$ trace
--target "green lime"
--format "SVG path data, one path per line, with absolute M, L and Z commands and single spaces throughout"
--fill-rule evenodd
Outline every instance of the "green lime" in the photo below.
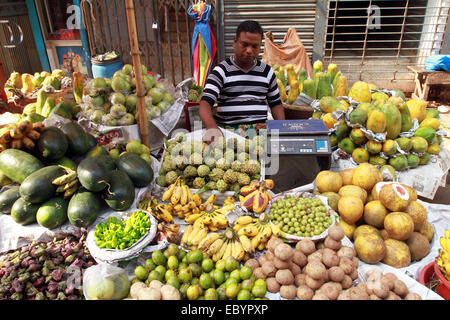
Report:
M 266 292 L 266 287 L 261 285 L 256 285 L 256 283 L 252 290 L 252 294 L 256 297 L 257 297 L 261 298 L 265 296 Z
M 152 259 L 146 259 L 145 262 L 145 267 L 149 272 L 155 269 L 156 265 L 153 261 Z
M 218 300 L 219 298 L 217 291 L 213 288 L 210 288 L 206 290 L 204 296 L 205 300 Z
M 203 275 L 202 273 L 199 279 L 199 283 L 203 290 L 204 288 L 205 290 L 211 288 L 213 285 L 213 279 L 208 273 L 204 273 Z
M 229 277 L 231 278 L 229 278 L 224 282 L 226 287 L 228 287 L 228 285 L 233 283 L 237 284 L 239 281 L 235 278 Z
M 182 261 L 185 256 L 186 256 L 187 252 L 183 250 L 179 250 L 177 256 L 178 260 L 181 261 Z
M 218 297 L 219 300 L 226 300 L 226 289 L 223 287 L 221 288 L 216 289 L 216 290 Z
M 155 270 L 162 274 L 163 275 L 165 274 L 167 270 L 165 266 L 163 265 L 159 265 L 153 270 Z
M 188 267 L 188 264 L 184 262 L 180 262 L 178 266 L 178 270 L 180 270 Z
M 224 272 L 225 280 L 229 280 L 228 279 L 230 276 L 230 272 L 226 271 Z
M 221 259 L 219 259 L 216 263 L 215 268 L 216 270 L 220 270 L 225 271 L 225 260 Z
M 166 259 L 167 259 L 171 256 L 170 255 L 167 249 L 163 251 L 163 254 Z
M 213 269 L 214 265 L 214 263 L 212 259 L 208 258 L 205 259 L 204 258 L 201 265 L 204 272 L 209 272 Z
M 199 250 L 192 250 L 194 251 L 190 251 L 187 255 L 188 263 L 198 263 L 202 261 L 203 259 L 203 252 Z
M 227 298 L 232 299 L 234 299 L 237 295 L 239 291 L 240 288 L 238 284 L 236 283 L 230 283 L 226 288 L 226 294 Z
M 251 291 L 254 285 L 254 281 L 253 281 L 250 279 L 245 279 L 247 280 L 243 280 L 241 284 L 243 289 L 245 289 Z
M 147 270 L 142 266 L 139 266 L 135 268 L 134 273 L 137 276 L 135 277 L 141 281 L 145 281 L 148 277 L 149 274 Z
M 266 283 L 264 279 L 256 279 L 254 285 L 257 286 L 262 286 L 265 290 L 266 288 Z
M 167 279 L 166 284 L 172 285 L 174 287 L 178 289 L 180 289 L 180 284 L 179 280 L 176 276 L 172 276 Z
M 195 263 L 191 263 L 190 262 L 189 267 L 191 270 L 194 277 L 199 277 L 202 273 L 202 268 L 199 264 Z
M 157 265 L 163 265 L 165 264 L 167 259 L 161 251 L 157 250 L 152 253 L 152 258 L 153 262 Z
M 239 262 L 231 256 L 228 256 L 225 261 L 225 267 L 226 271 L 230 272 L 234 270 L 239 268 Z
M 199 278 L 197 277 L 193 277 L 191 281 L 191 284 L 199 284 Z
M 243 266 L 240 270 L 239 272 L 240 276 L 241 279 L 244 280 L 250 279 L 251 275 L 252 277 L 253 272 L 251 268 L 247 266 Z
M 166 281 L 171 277 L 177 276 L 176 272 L 173 270 L 170 269 L 166 271 L 164 277 Z
M 198 299 L 200 295 L 200 291 L 198 286 L 196 285 L 191 285 L 187 288 L 186 293 L 186 295 L 189 300 L 196 300 Z
M 174 270 L 178 268 L 178 263 L 179 265 L 177 257 L 173 255 L 170 255 L 167 261 L 167 264 L 168 268 Z
M 189 289 L 190 284 L 188 283 L 183 283 L 180 287 L 179 289 L 181 297 L 184 299 L 186 298 L 186 294 L 188 287 Z
M 178 276 L 179 280 L 183 283 L 190 283 L 193 277 L 192 272 L 190 268 L 185 268 L 180 270 Z
M 249 290 L 245 289 L 241 289 L 238 294 L 237 296 L 237 300 L 250 300 L 251 298 L 251 294 Z
M 230 278 L 234 278 L 238 280 L 239 281 L 241 280 L 240 275 L 240 271 L 238 269 L 234 269 L 236 270 L 231 271 L 230 276 Z
M 168 247 L 167 250 L 169 254 L 169 255 L 174 256 L 178 256 L 179 252 L 180 251 L 178 247 L 175 243 L 171 243 Z
M 152 270 L 149 275 L 148 278 L 150 281 L 151 282 L 153 280 L 158 280 L 162 282 L 164 277 L 164 274 L 162 274 L 155 270 Z
M 225 280 L 224 272 L 222 270 L 216 269 L 212 272 L 214 272 L 213 276 L 215 284 L 217 285 L 221 285 Z

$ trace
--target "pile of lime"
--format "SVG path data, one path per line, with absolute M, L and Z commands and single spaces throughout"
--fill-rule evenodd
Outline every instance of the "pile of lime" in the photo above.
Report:
M 266 300 L 266 282 L 262 279 L 256 279 L 251 268 L 247 266 L 240 267 L 239 261 L 230 256 L 225 259 L 218 260 L 216 263 L 207 255 L 199 250 L 186 251 L 179 249 L 177 245 L 172 243 L 168 248 L 163 251 L 154 251 L 149 259 L 145 260 L 145 265 L 136 267 L 134 272 L 136 277 L 131 282 L 140 281 L 148 285 L 153 280 L 158 280 L 165 284 L 169 284 L 178 289 L 182 299 L 193 300 Z
M 289 234 L 301 237 L 312 237 L 320 234 L 328 228 L 333 223 L 326 207 L 319 198 L 310 198 L 299 196 L 294 197 L 288 194 L 285 198 L 280 198 L 273 202 L 270 209 L 269 215 L 272 222 L 280 227 L 281 230 Z

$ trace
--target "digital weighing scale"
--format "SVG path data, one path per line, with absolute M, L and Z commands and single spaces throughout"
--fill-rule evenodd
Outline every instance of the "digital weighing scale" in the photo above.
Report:
M 278 193 L 299 187 L 313 182 L 318 172 L 322 170 L 329 170 L 331 163 L 331 143 L 327 128 L 321 119 L 309 119 L 307 120 L 269 120 L 267 126 L 267 155 L 265 159 L 265 178 L 274 180 L 275 185 L 272 191 Z

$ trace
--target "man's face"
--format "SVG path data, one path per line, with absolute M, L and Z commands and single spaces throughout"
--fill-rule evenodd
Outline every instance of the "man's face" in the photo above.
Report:
M 235 57 L 237 62 L 240 66 L 250 66 L 253 64 L 254 60 L 259 54 L 261 46 L 262 40 L 260 33 L 240 32 L 239 37 L 234 39 L 234 45 L 233 43 Z

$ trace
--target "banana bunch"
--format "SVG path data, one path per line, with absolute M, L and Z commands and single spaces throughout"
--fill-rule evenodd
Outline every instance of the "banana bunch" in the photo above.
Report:
M 73 195 L 77 191 L 81 185 L 78 179 L 76 171 L 70 168 L 59 165 L 65 170 L 64 174 L 52 180 L 52 184 L 57 185 L 56 193 L 63 194 L 63 199 L 67 199 Z
M 166 189 L 162 196 L 162 201 L 164 202 L 170 200 L 170 203 L 174 206 L 180 204 L 183 206 L 189 203 L 193 199 L 193 195 L 189 187 L 184 182 L 179 176 L 178 179 Z
M 201 241 L 207 237 L 209 230 L 206 226 L 202 224 L 197 224 L 199 225 L 188 225 L 184 231 L 180 243 L 180 245 L 186 248 L 193 250 L 197 248 Z
M 171 213 L 171 207 L 167 204 L 163 204 L 158 202 L 158 201 L 155 197 L 148 193 L 145 193 L 138 205 L 138 209 L 145 210 L 149 212 L 159 221 L 165 222 L 171 224 L 175 221 L 172 214 Z
M 248 260 L 250 253 L 254 252 L 250 239 L 245 236 L 240 236 L 231 228 L 227 228 L 224 233 L 210 233 L 198 244 L 198 249 L 203 251 L 207 253 L 212 259 L 215 263 L 216 262 L 221 259 L 225 259 L 229 256 L 231 256 L 238 261 L 244 261 Z
M 158 225 L 157 229 L 164 234 L 169 242 L 178 244 L 179 242 L 180 244 L 179 231 L 180 225 L 176 224 L 167 224 L 163 222 L 162 223 L 158 223 Z
M 171 208 L 171 212 L 176 216 L 181 219 L 187 219 L 190 215 L 197 214 L 205 210 L 207 204 L 210 203 L 212 206 L 216 200 L 216 196 L 212 195 L 203 203 L 198 193 L 192 195 L 192 197 L 188 203 L 183 205 L 179 203 L 179 204 L 174 205 L 171 203 L 169 203 L 168 207 Z
M 28 120 L 22 120 L 18 122 L 10 124 L 1 128 L 0 131 L 0 152 L 10 148 L 17 149 L 22 149 L 33 150 L 39 139 L 41 133 L 45 128 L 42 122 L 37 122 L 33 123 Z
M 445 237 L 441 237 L 440 239 L 440 243 L 442 247 L 443 248 L 439 250 L 439 254 L 436 259 L 436 262 L 442 274 L 443 274 L 446 279 L 450 281 L 450 230 L 446 230 L 445 233 Z
M 253 251 L 257 249 L 261 251 L 267 248 L 267 244 L 271 237 L 276 237 L 283 238 L 285 235 L 277 225 L 270 224 L 268 216 L 263 213 L 257 219 L 247 215 L 239 217 L 235 222 L 233 226 L 233 230 L 237 233 L 239 237 L 244 236 L 250 240 Z
M 270 194 L 267 190 L 273 188 L 274 184 L 273 180 L 267 179 L 263 181 L 254 181 L 249 185 L 241 187 L 240 192 L 240 198 L 241 206 L 246 208 L 249 211 L 259 214 L 265 211 L 269 203 L 272 198 Z

